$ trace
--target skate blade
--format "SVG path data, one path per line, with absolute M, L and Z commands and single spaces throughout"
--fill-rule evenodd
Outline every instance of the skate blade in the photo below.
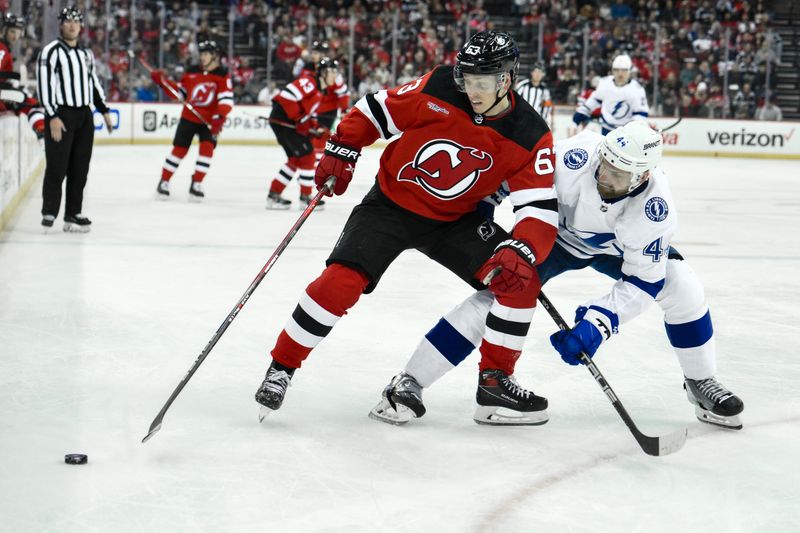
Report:
M 204 197 L 200 197 L 193 195 L 190 194 L 188 198 L 189 203 L 202 203 L 204 199 Z
M 716 426 L 734 430 L 740 430 L 743 426 L 740 417 L 736 415 L 728 417 L 717 415 L 698 406 L 695 406 L 695 413 L 698 420 L 705 423 Z
M 473 419 L 477 424 L 484 425 L 513 426 L 520 426 L 541 425 L 546 423 L 549 419 L 546 410 L 527 412 L 522 412 L 500 407 L 479 405 L 476 409 Z
M 261 405 L 258 416 L 259 423 L 262 423 L 264 419 L 272 413 L 274 412 L 273 410 L 267 407 Z
M 80 226 L 76 224 L 66 223 L 63 228 L 63 231 L 69 233 L 90 233 L 90 226 Z
M 291 206 L 290 204 L 283 205 L 279 204 L 269 204 L 269 202 L 266 206 L 267 211 L 268 210 L 289 210 Z
M 154 194 L 154 198 L 159 201 L 168 201 L 169 199 L 169 195 L 163 194 L 157 192 L 155 193 Z
M 393 409 L 385 398 L 370 411 L 368 415 L 371 419 L 392 425 L 401 426 L 406 424 L 413 418 L 415 418 L 414 412 L 405 406 L 398 404 L 398 410 Z

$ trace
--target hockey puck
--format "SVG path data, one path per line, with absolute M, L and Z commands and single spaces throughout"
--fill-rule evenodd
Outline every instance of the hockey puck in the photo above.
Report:
M 72 464 L 77 465 L 86 464 L 88 461 L 88 456 L 84 454 L 66 454 L 64 459 L 66 464 Z

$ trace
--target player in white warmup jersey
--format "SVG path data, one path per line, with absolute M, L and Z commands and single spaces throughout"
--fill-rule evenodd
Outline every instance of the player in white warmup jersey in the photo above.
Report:
M 574 329 L 553 334 L 550 341 L 566 363 L 577 366 L 581 350 L 592 357 L 602 343 L 618 333 L 619 328 L 643 312 L 654 300 L 663 310 L 667 335 L 684 373 L 684 387 L 700 421 L 739 430 L 743 402 L 715 379 L 716 359 L 712 322 L 701 282 L 670 242 L 677 226 L 677 215 L 665 174 L 658 165 L 662 150 L 661 135 L 639 120 L 611 131 L 606 138 L 590 130 L 556 143 L 555 185 L 558 198 L 559 226 L 556 244 L 547 259 L 536 268 L 543 284 L 563 272 L 590 267 L 616 280 L 609 292 L 578 307 Z M 475 293 L 452 310 L 424 337 L 402 372 L 394 377 L 383 392 L 382 399 L 370 413 L 371 418 L 399 425 L 426 413 L 421 392 L 466 358 L 482 338 L 491 340 L 492 325 L 504 322 L 489 312 L 494 296 L 486 290 Z M 513 423 L 513 419 L 497 419 L 496 425 Z M 503 331 L 512 330 L 504 323 Z
M 573 123 L 579 127 L 591 121 L 592 112 L 599 108 L 601 109 L 600 122 L 602 129 L 602 134 L 606 135 L 610 130 L 622 126 L 635 119 L 646 119 L 650 113 L 644 88 L 635 80 L 631 79 L 632 62 L 630 57 L 623 54 L 616 57 L 612 63 L 612 74 L 602 78 L 594 92 L 582 103 L 577 108 L 573 116 Z

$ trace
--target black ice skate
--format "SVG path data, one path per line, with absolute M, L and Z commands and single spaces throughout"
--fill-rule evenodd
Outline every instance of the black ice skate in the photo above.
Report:
M 90 231 L 91 221 L 86 217 L 81 214 L 75 214 L 77 215 L 65 216 L 64 220 L 63 232 L 87 233 Z
M 265 378 L 255 395 L 256 401 L 263 406 L 259 418 L 260 421 L 271 412 L 280 409 L 285 396 L 287 388 L 290 386 L 292 377 L 295 369 L 281 370 L 277 369 L 275 361 L 273 361 L 268 370 Z
M 513 376 L 506 375 L 502 370 L 488 369 L 480 373 L 476 399 L 478 405 L 473 418 L 477 424 L 498 425 L 541 425 L 548 421 L 547 409 L 548 403 L 546 398 L 537 396 L 532 392 L 521 387 Z
M 298 209 L 303 210 L 311 203 L 312 197 L 308 195 L 300 195 L 299 199 Z M 315 210 L 324 210 L 324 206 L 326 202 L 321 199 L 317 202 Z
M 202 202 L 205 195 L 203 191 L 201 182 L 192 181 L 189 190 L 189 201 L 194 202 Z
M 271 210 L 288 210 L 291 205 L 291 201 L 282 197 L 279 193 L 273 192 L 269 192 L 266 205 L 266 209 Z
M 44 233 L 47 234 L 52 228 L 54 224 L 55 219 L 55 215 L 43 215 L 41 223 Z
M 422 387 L 412 375 L 402 372 L 392 378 L 391 382 L 383 390 L 381 401 L 370 411 L 369 418 L 394 425 L 403 425 L 413 418 L 421 418 L 426 412 L 422 399 Z
M 169 181 L 165 180 L 160 180 L 157 186 L 156 193 L 156 198 L 160 200 L 166 200 L 170 197 L 169 185 Z
M 699 380 L 685 379 L 684 386 L 689 402 L 695 405 L 695 412 L 698 419 L 703 422 L 718 426 L 737 430 L 742 428 L 742 423 L 738 415 L 743 411 L 743 401 L 727 389 L 713 377 L 705 379 Z

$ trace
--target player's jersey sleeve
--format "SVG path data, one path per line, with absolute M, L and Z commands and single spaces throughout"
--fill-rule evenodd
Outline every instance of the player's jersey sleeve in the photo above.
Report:
M 517 172 L 506 180 L 510 191 L 509 198 L 515 214 L 515 221 L 512 233 L 515 239 L 524 240 L 533 247 L 538 265 L 549 255 L 556 238 L 558 227 L 558 206 L 554 180 L 555 158 L 552 133 L 547 129 Z
M 594 111 L 601 107 L 604 97 L 606 85 L 606 79 L 604 78 L 598 86 L 584 102 L 577 107 L 577 112 L 590 117 Z
M 9 72 L 13 70 L 13 57 L 10 51 L 4 43 L 0 42 L 0 72 Z
M 359 148 L 374 143 L 378 138 L 387 139 L 399 134 L 415 125 L 420 115 L 418 111 L 424 99 L 420 97 L 423 89 L 431 76 L 433 71 L 407 84 L 388 90 L 382 90 L 366 95 L 357 101 L 355 105 L 340 123 L 337 129 L 337 135 L 342 142 Z
M 303 119 L 309 114 L 304 106 L 304 101 L 318 92 L 315 84 L 309 77 L 301 76 L 285 86 L 274 99 L 280 104 L 290 119 L 297 122 Z
M 349 106 L 350 102 L 350 98 L 348 86 L 341 76 L 340 74 L 337 78 L 337 82 L 334 88 L 334 92 L 336 99 L 336 107 L 342 111 L 346 110 Z
M 226 73 L 224 76 L 220 76 L 217 82 L 217 112 L 224 117 L 233 109 L 234 104 L 232 82 L 230 75 Z
M 642 199 L 632 203 L 631 208 L 618 220 L 617 237 L 623 248 L 622 276 L 613 286 L 607 295 L 587 303 L 587 307 L 592 305 L 606 309 L 617 316 L 620 324 L 626 323 L 646 310 L 664 286 L 670 243 L 677 227 L 677 218 L 669 191 L 661 186 L 656 186 Z
M 631 111 L 634 119 L 643 119 L 649 116 L 649 106 L 647 100 L 646 93 L 643 87 L 638 82 L 634 81 L 631 83 L 635 85 L 634 94 L 632 98 L 631 107 Z

